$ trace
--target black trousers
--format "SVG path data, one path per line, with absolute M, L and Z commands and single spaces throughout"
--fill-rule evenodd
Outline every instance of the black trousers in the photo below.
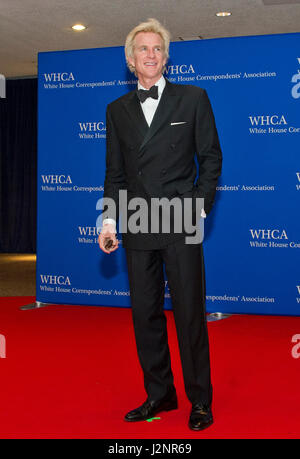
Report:
M 185 388 L 187 396 L 191 403 L 198 403 L 211 404 L 212 396 L 209 350 L 205 305 L 205 276 L 202 244 L 185 244 L 184 238 L 161 249 L 153 250 L 140 250 L 126 249 L 133 320 L 138 357 L 144 374 L 144 384 L 149 400 L 158 400 L 164 397 L 168 391 L 174 387 L 167 333 L 166 318 L 163 310 L 165 287 L 163 267 L 165 266 L 171 297 L 182 365 Z

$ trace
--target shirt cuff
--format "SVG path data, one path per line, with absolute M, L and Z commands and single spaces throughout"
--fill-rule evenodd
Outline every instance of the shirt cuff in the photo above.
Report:
M 116 230 L 116 221 L 114 219 L 106 218 L 108 219 L 104 219 L 103 222 L 103 226 L 109 224 L 107 225 L 112 225 L 114 229 L 115 232 Z

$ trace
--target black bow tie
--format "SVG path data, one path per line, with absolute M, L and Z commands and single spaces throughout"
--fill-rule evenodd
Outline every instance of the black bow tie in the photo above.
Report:
M 158 86 L 153 85 L 149 90 L 138 89 L 137 92 L 138 97 L 141 103 L 142 101 L 142 103 L 149 97 L 150 97 L 154 99 L 158 99 Z

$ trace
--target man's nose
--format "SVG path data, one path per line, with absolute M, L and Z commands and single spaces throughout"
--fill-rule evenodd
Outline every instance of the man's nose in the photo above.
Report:
M 154 50 L 150 48 L 148 50 L 148 56 L 146 57 L 152 58 L 156 57 L 155 56 Z

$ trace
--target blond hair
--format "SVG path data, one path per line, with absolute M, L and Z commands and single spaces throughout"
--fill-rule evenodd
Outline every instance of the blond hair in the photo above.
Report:
M 134 46 L 134 41 L 137 34 L 141 32 L 150 32 L 158 34 L 162 38 L 163 44 L 163 48 L 166 59 L 166 61 L 169 57 L 169 46 L 171 37 L 169 31 L 164 27 L 162 25 L 159 21 L 153 18 L 149 18 L 146 22 L 142 22 L 129 32 L 126 38 L 125 45 L 125 55 L 128 68 L 131 72 L 135 73 L 135 67 L 130 64 L 128 58 L 133 58 Z M 163 72 L 166 70 L 164 65 Z

